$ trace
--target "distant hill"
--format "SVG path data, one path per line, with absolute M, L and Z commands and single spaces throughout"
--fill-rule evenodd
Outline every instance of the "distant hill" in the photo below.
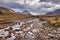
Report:
M 16 12 L 11 9 L 3 7 L 0 7 L 0 11 L 4 13 L 14 13 Z
M 31 14 L 30 13 L 28 10 L 25 10 L 21 13 L 27 14 Z
M 60 9 L 56 9 L 55 11 L 46 13 L 47 14 L 49 14 L 60 15 Z
M 21 12 L 17 12 L 17 14 L 32 14 L 27 10 L 25 10 Z

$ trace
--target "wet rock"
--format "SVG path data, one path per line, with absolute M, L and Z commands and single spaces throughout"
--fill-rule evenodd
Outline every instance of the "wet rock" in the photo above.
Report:
M 51 25 L 47 25 L 47 22 L 45 21 L 39 21 L 39 19 L 37 18 L 33 18 L 35 19 L 31 18 L 29 19 L 19 20 L 19 22 L 17 22 L 12 26 L 8 26 L 7 28 L 1 29 L 0 30 L 0 37 L 3 37 L 0 39 L 4 40 L 2 39 L 6 38 L 6 40 L 59 40 L 60 36 L 60 28 L 47 27 Z M 45 24 L 46 24 L 46 25 L 45 26 Z

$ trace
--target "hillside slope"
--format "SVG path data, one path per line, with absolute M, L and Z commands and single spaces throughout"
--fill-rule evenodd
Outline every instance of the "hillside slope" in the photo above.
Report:
M 0 24 L 2 22 L 6 22 L 12 20 L 23 19 L 31 16 L 33 15 L 25 14 L 15 14 L 17 13 L 12 10 L 7 8 L 1 7 L 0 8 Z
M 4 13 L 15 13 L 12 9 L 3 7 L 0 7 L 0 11 Z

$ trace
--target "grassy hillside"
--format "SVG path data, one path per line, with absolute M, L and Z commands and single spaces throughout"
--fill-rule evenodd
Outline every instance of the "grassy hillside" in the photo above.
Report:
M 40 20 L 44 20 L 48 22 L 52 27 L 60 27 L 60 15 L 40 15 L 39 18 L 40 16 Z
M 26 14 L 18 14 L 14 13 L 16 14 L 12 13 L 4 13 L 0 12 L 0 23 L 10 22 L 12 20 L 16 20 L 20 19 L 18 20 L 26 18 L 33 16 L 32 15 Z

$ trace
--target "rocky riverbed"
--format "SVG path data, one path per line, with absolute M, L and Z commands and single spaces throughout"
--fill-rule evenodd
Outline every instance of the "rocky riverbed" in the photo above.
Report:
M 46 21 L 42 21 L 37 18 L 30 18 L 28 19 L 27 19 L 15 21 L 16 23 L 13 24 L 15 25 L 7 26 L 6 28 L 0 29 L 0 40 L 60 40 L 60 28 L 59 27 L 57 28 L 50 27 L 50 26 Z

